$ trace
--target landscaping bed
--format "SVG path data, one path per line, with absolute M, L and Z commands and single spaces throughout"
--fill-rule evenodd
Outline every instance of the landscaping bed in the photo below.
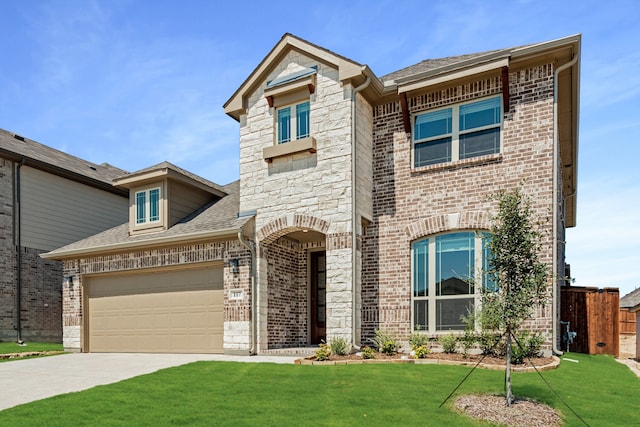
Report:
M 332 354 L 327 360 L 321 361 L 317 360 L 315 356 L 295 360 L 297 364 L 316 365 L 329 365 L 383 363 L 439 364 L 448 365 L 453 365 L 474 366 L 482 359 L 482 355 L 471 354 L 466 356 L 460 353 L 454 353 L 434 352 L 427 354 L 424 358 L 416 359 L 408 354 L 400 353 L 393 355 L 381 353 L 376 353 L 375 358 L 369 359 L 364 359 L 359 353 L 344 355 L 338 355 Z M 555 369 L 559 364 L 560 360 L 556 357 L 536 357 L 528 360 L 522 364 L 513 364 L 511 369 L 515 372 L 528 372 L 536 369 L 541 370 Z M 485 356 L 481 363 L 477 366 L 487 369 L 491 369 L 504 370 L 506 363 L 505 359 L 492 356 Z
M 54 355 L 61 354 L 64 352 L 62 351 L 32 351 L 28 352 L 10 353 L 4 354 L 0 354 L 0 360 L 13 359 L 17 359 L 35 357 Z

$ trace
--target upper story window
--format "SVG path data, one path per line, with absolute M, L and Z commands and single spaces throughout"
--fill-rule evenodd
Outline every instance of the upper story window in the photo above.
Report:
M 136 224 L 142 224 L 160 221 L 160 187 L 146 190 L 135 192 L 135 200 Z
M 279 144 L 308 137 L 309 136 L 310 108 L 310 103 L 307 101 L 297 104 L 284 106 L 277 109 L 277 143 Z
M 455 161 L 485 155 L 500 153 L 502 118 L 500 97 L 492 97 L 416 115 L 414 119 L 414 167 L 431 165 Z
M 488 234 L 470 231 L 443 234 L 426 238 L 413 243 L 412 247 L 413 269 L 412 316 L 414 330 L 422 330 L 432 333 L 451 330 L 463 330 L 465 326 L 462 317 L 472 313 L 481 296 L 480 288 L 495 289 L 494 281 L 486 274 L 482 274 L 476 269 L 487 271 L 489 257 L 487 247 Z M 481 277 L 480 281 L 474 278 Z

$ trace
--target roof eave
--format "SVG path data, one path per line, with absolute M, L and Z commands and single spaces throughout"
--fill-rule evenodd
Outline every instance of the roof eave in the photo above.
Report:
M 55 260 L 63 260 L 88 256 L 106 253 L 120 252 L 148 247 L 164 246 L 172 244 L 187 242 L 191 243 L 197 241 L 220 239 L 227 237 L 237 237 L 238 232 L 242 231 L 244 224 L 235 227 L 218 230 L 212 230 L 155 238 L 130 242 L 122 242 L 91 247 L 66 250 L 62 249 L 40 254 L 41 258 Z
M 193 187 L 195 187 L 219 197 L 224 197 L 228 194 L 223 191 L 205 184 L 194 179 L 169 167 L 164 166 L 156 169 L 146 171 L 139 173 L 135 173 L 114 179 L 113 186 L 129 189 L 153 180 L 157 180 L 167 178 L 187 184 Z
M 127 196 L 128 192 L 120 188 L 116 188 L 112 184 L 105 181 L 87 176 L 34 158 L 2 148 L 0 148 L 0 156 L 4 157 L 16 162 L 20 162 L 24 161 L 23 165 L 28 166 L 77 182 L 105 191 L 121 196 Z

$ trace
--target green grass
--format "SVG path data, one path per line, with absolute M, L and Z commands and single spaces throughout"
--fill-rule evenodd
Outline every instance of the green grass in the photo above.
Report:
M 348 426 L 356 425 L 377 426 L 400 425 L 422 426 L 483 426 L 451 410 L 451 401 L 441 408 L 440 404 L 468 372 L 470 368 L 453 366 L 384 364 L 327 366 L 287 365 L 220 362 L 199 362 L 76 393 L 59 396 L 9 409 L 0 413 L 0 424 L 14 426 L 119 425 L 173 425 Z M 591 426 L 609 426 L 632 425 L 639 421 L 640 381 L 628 369 L 610 357 L 569 354 L 580 363 L 563 362 L 558 370 L 543 372 L 544 376 L 564 400 Z M 536 373 L 515 373 L 513 377 L 514 394 L 539 400 L 559 409 L 567 426 L 585 425 L 567 409 Z M 502 372 L 477 369 L 456 393 L 502 393 L 504 376 Z
M 31 342 L 27 342 L 22 347 L 15 342 L 0 342 L 0 354 L 16 353 L 29 352 L 52 351 L 63 351 L 63 345 L 59 343 L 47 343 Z

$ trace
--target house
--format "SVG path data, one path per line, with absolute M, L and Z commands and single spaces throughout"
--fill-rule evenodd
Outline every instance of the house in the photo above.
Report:
M 635 349 L 635 360 L 640 362 L 640 302 L 634 306 L 635 307 L 630 308 L 630 312 L 635 314 L 636 318 L 636 322 Z
M 129 223 L 42 255 L 64 261 L 65 348 L 77 351 L 221 352 L 239 354 L 267 353 L 314 345 L 327 338 L 343 337 L 355 346 L 366 345 L 379 328 L 406 340 L 415 329 L 432 336 L 463 329 L 460 317 L 480 304 L 481 271 L 486 262 L 485 237 L 496 205 L 488 197 L 499 190 L 519 186 L 532 199 L 535 213 L 546 218 L 542 257 L 555 276 L 549 284 L 549 304 L 537 310 L 527 327 L 544 334 L 547 354 L 559 346 L 559 289 L 564 283 L 564 230 L 575 225 L 576 213 L 580 35 L 526 46 L 425 61 L 379 78 L 369 67 L 286 33 L 225 103 L 223 111 L 240 124 L 240 180 L 220 187 L 167 163 L 116 179 L 113 184 L 130 191 Z M 475 287 L 464 280 L 475 276 Z
M 620 309 L 619 313 L 620 323 L 620 356 L 628 356 L 635 353 L 636 360 L 640 360 L 640 355 L 638 335 L 640 322 L 638 312 L 640 312 L 640 287 L 620 298 Z
M 125 172 L 107 164 L 98 165 L 64 153 L 8 131 L 0 129 L 0 207 L 0 269 L 0 341 L 20 340 L 61 342 L 62 336 L 62 262 L 42 259 L 39 255 L 117 225 L 126 219 L 127 192 L 113 186 L 111 180 Z

